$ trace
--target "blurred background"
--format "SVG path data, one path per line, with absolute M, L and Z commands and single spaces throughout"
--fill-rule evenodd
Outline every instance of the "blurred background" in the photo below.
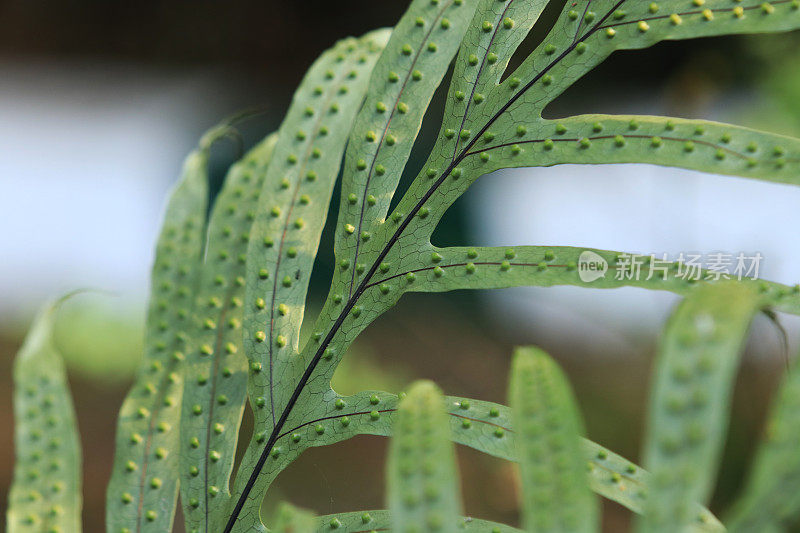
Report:
M 77 287 L 107 291 L 74 299 L 60 315 L 57 339 L 67 358 L 84 447 L 86 531 L 102 531 L 105 486 L 111 468 L 115 417 L 140 357 L 143 318 L 152 253 L 166 194 L 178 176 L 182 160 L 205 129 L 243 108 L 260 111 L 242 127 L 246 145 L 277 127 L 296 85 L 314 58 L 337 39 L 395 23 L 408 0 L 275 1 L 271 0 L 143 0 L 136 2 L 84 0 L 0 0 L 0 343 L 0 425 L 11 428 L 11 362 L 35 309 L 45 300 Z M 449 393 L 504 402 L 510 350 L 516 344 L 538 343 L 557 357 L 573 381 L 591 438 L 637 461 L 653 353 L 661 325 L 676 301 L 673 296 L 634 290 L 599 291 L 552 288 L 408 297 L 371 327 L 354 346 L 334 384 L 344 393 L 372 387 L 398 391 L 415 378 L 433 378 Z M 649 254 L 728 251 L 763 254 L 761 276 L 792 285 L 800 280 L 800 248 L 792 246 L 800 189 L 643 165 L 637 166 L 560 167 L 503 171 L 482 178 L 450 211 L 435 236 L 435 244 L 519 245 L 528 244 L 589 246 Z M 551 105 L 548 116 L 593 112 L 664 114 L 730 121 L 800 136 L 800 37 L 793 35 L 733 37 L 661 44 L 647 51 L 618 53 Z M 283 498 L 321 513 L 382 507 L 385 439 L 362 437 L 328 448 L 310 450 L 278 478 L 268 504 Z M 772 393 L 798 343 L 799 321 L 779 316 L 788 333 L 790 352 L 784 351 L 780 330 L 765 318 L 755 323 L 736 389 L 730 435 L 713 510 L 723 510 L 740 487 Z M 462 448 L 459 452 L 467 513 L 516 524 L 516 475 L 511 465 Z M 12 432 L 0 432 L 0 510 L 4 509 L 13 460 Z M 623 508 L 608 503 L 604 519 L 606 532 L 627 531 L 630 517 Z M 433 142 L 444 95 L 439 94 L 422 128 L 420 148 Z M 214 179 L 218 181 L 240 148 L 222 143 L 214 152 Z M 331 245 L 323 246 L 318 264 L 322 279 L 332 260 Z M 310 296 L 311 309 L 320 306 L 325 288 L 317 282 Z M 408 172 L 417 170 L 423 161 L 412 160 Z

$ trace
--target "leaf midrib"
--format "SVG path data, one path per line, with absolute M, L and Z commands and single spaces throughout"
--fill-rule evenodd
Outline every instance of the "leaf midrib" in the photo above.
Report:
M 204 511 L 205 531 L 208 531 L 209 515 L 209 494 L 208 490 L 209 484 L 209 454 L 211 450 L 211 431 L 214 414 L 215 400 L 222 347 L 222 343 L 224 339 L 224 324 L 226 316 L 230 308 L 230 302 L 233 294 L 236 291 L 235 286 L 231 286 L 227 292 L 224 304 L 220 312 L 217 324 L 217 330 L 214 349 L 214 357 L 209 378 L 211 382 L 208 400 L 208 422 L 206 425 L 206 433 L 203 458 L 204 486 L 203 485 L 204 503 Z

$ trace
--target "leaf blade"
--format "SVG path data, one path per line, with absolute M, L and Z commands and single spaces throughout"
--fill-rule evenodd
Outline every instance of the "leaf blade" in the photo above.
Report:
M 585 431 L 574 397 L 565 377 L 556 364 L 542 350 L 528 347 L 516 349 L 513 359 L 509 392 L 510 404 L 513 410 L 523 491 L 522 522 L 528 532 L 556 532 L 561 531 L 590 532 L 598 529 L 598 510 L 597 503 L 589 488 L 580 446 L 580 436 Z
M 457 518 L 461 513 L 461 507 L 454 448 L 449 438 L 449 430 L 444 409 L 444 398 L 434 383 L 422 381 L 412 385 L 407 396 L 400 401 L 395 423 L 396 429 L 391 441 L 387 466 L 387 499 L 393 527 L 402 531 L 414 531 L 435 530 L 450 533 L 457 531 Z
M 728 283 L 703 287 L 681 303 L 670 319 L 660 346 L 651 396 L 643 456 L 645 465 L 652 473 L 652 482 L 645 504 L 645 512 L 638 524 L 638 531 L 648 532 L 681 530 L 697 521 L 690 502 L 705 503 L 710 496 L 727 424 L 727 405 L 738 363 L 738 357 L 751 320 L 761 304 L 759 297 L 750 287 Z
M 194 304 L 190 309 L 191 322 L 187 329 L 186 359 L 183 368 L 184 391 L 180 419 L 180 447 L 173 450 L 162 449 L 161 453 L 179 453 L 180 491 L 187 530 L 199 529 L 206 532 L 214 522 L 214 517 L 224 513 L 230 495 L 229 480 L 233 465 L 242 413 L 246 396 L 247 360 L 243 352 L 241 328 L 245 269 L 244 254 L 247 248 L 250 227 L 267 166 L 270 162 L 276 139 L 274 134 L 265 138 L 230 168 L 209 218 L 207 243 L 194 294 Z
M 800 464 L 795 448 L 800 436 L 800 423 L 798 419 L 800 391 L 800 375 L 796 360 L 784 378 L 770 409 L 771 413 L 766 424 L 766 434 L 758 450 L 742 495 L 732 509 L 726 522 L 731 533 L 751 531 L 777 531 L 790 530 L 800 511 L 800 489 Z
M 14 362 L 15 461 L 13 482 L 10 489 L 7 516 L 7 527 L 9 532 L 81 531 L 81 451 L 74 409 L 62 357 L 52 340 L 53 326 L 59 301 L 47 305 L 40 310 Z
M 597 249 L 559 246 L 461 247 L 440 248 L 428 245 L 402 258 L 394 256 L 388 262 L 390 268 L 368 286 L 367 295 L 383 292 L 396 300 L 405 292 L 438 292 L 467 289 L 487 289 L 526 286 L 545 287 L 567 285 L 596 289 L 610 289 L 628 286 L 654 290 L 663 290 L 686 296 L 699 287 L 726 280 L 720 274 L 703 269 L 691 270 L 686 262 L 674 262 L 652 256 Z M 800 313 L 800 288 L 742 276 L 740 283 L 751 286 L 760 293 L 766 303 L 784 312 L 795 314 Z M 589 272 L 581 272 L 590 261 L 598 261 L 602 267 L 595 276 L 583 278 Z M 729 272 L 732 277 L 737 278 L 736 272 Z
M 272 162 L 267 170 L 255 220 L 251 229 L 247 253 L 247 267 L 243 324 L 244 346 L 250 365 L 248 393 L 255 418 L 255 431 L 244 457 L 233 491 L 237 498 L 230 514 L 236 525 L 244 530 L 262 527 L 258 511 L 268 484 L 265 478 L 257 487 L 264 437 L 271 432 L 292 390 L 291 383 L 303 369 L 297 350 L 309 279 L 347 136 L 364 95 L 369 75 L 388 36 L 387 30 L 377 30 L 357 39 L 342 40 L 318 59 L 309 71 L 294 97 L 292 106 L 280 129 Z M 254 488 L 259 495 L 245 500 Z
M 344 165 L 342 194 L 335 238 L 337 262 L 347 261 L 351 266 L 336 273 L 331 293 L 340 292 L 346 299 L 351 295 L 360 275 L 356 268 L 369 254 L 368 238 L 382 223 L 421 125 L 424 114 L 459 45 L 474 11 L 475 0 L 445 0 L 441 3 L 428 0 L 414 0 L 397 25 L 373 73 L 364 106 L 356 119 L 350 139 Z
M 178 453 L 170 453 L 162 459 L 155 458 L 155 450 L 162 448 L 169 451 L 179 449 L 180 404 L 183 391 L 182 380 L 171 380 L 170 373 L 181 373 L 180 364 L 184 356 L 185 338 L 179 334 L 188 326 L 188 315 L 181 311 L 192 306 L 190 297 L 196 281 L 197 270 L 204 247 L 208 186 L 208 149 L 214 137 L 210 132 L 199 148 L 190 154 L 185 161 L 181 180 L 171 195 L 157 245 L 152 274 L 150 301 L 146 325 L 144 361 L 133 385 L 122 405 L 117 425 L 115 460 L 107 491 L 106 530 L 116 532 L 125 528 L 138 533 L 147 523 L 167 531 L 173 522 L 178 490 Z M 163 327 L 171 323 L 175 326 L 173 330 Z

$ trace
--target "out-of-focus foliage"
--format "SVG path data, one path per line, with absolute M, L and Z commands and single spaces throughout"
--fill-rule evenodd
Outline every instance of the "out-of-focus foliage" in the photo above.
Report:
M 100 385 L 106 384 L 111 386 L 130 381 L 140 363 L 143 345 L 143 323 L 141 314 L 130 310 L 119 310 L 113 297 L 100 294 L 69 303 L 64 305 L 55 328 L 55 342 L 60 347 L 68 370 L 93 381 Z
M 14 364 L 14 403 L 16 459 L 13 484 L 10 491 L 6 525 L 9 533 L 45 533 L 66 531 L 77 533 L 81 532 L 81 452 L 74 410 L 62 358 L 53 340 L 53 329 L 60 301 L 43 306 L 36 318 Z

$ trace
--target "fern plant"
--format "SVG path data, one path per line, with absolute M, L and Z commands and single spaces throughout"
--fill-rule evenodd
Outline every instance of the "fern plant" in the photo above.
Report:
M 579 465 L 590 465 L 587 484 L 599 494 L 644 515 L 641 531 L 720 530 L 720 522 L 700 506 L 708 500 L 737 350 L 748 320 L 758 308 L 800 313 L 800 290 L 775 283 L 745 279 L 719 290 L 714 279 L 685 280 L 672 268 L 650 279 L 613 276 L 582 282 L 578 266 L 581 253 L 590 252 L 616 270 L 623 265 L 619 252 L 565 247 L 435 247 L 429 239 L 446 210 L 478 177 L 502 168 L 562 164 L 651 163 L 797 185 L 800 165 L 800 140 L 716 122 L 644 116 L 583 115 L 546 120 L 541 112 L 555 98 L 614 51 L 647 47 L 661 41 L 728 34 L 788 31 L 800 27 L 800 0 L 751 1 L 747 0 L 580 0 L 567 2 L 542 43 L 515 70 L 507 67 L 512 56 L 550 2 L 546 0 L 414 0 L 395 28 L 340 41 L 310 67 L 279 130 L 259 143 L 230 168 L 222 190 L 208 206 L 208 160 L 211 144 L 233 127 L 226 122 L 209 131 L 186 161 L 181 180 L 171 196 L 156 249 L 143 365 L 120 413 L 113 473 L 107 492 L 107 527 L 110 532 L 169 531 L 180 500 L 188 532 L 265 531 L 260 506 L 273 479 L 308 447 L 329 445 L 360 434 L 397 435 L 390 459 L 390 508 L 402 530 L 451 530 L 460 507 L 453 486 L 452 452 L 443 438 L 519 463 L 534 506 L 523 511 L 525 527 L 534 531 L 588 531 L 596 527 L 596 508 Z M 590 440 L 573 444 L 581 423 L 562 377 L 542 355 L 519 356 L 510 392 L 517 410 L 479 400 L 446 397 L 446 411 L 438 412 L 439 394 L 431 385 L 419 385 L 406 400 L 379 390 L 341 396 L 329 384 L 337 365 L 357 335 L 407 293 L 509 287 L 522 285 L 612 288 L 626 285 L 687 295 L 667 333 L 657 376 L 645 462 L 652 475 Z M 784 490 L 794 479 L 797 453 L 768 445 L 758 463 L 753 485 L 731 524 L 763 523 L 780 531 L 779 519 L 794 517 L 796 504 Z M 343 189 L 333 245 L 337 263 L 327 298 L 306 342 L 299 342 L 308 284 L 340 165 Z M 49 498 L 22 497 L 30 487 L 24 470 L 50 452 L 29 458 L 27 441 L 18 441 L 18 472 L 9 513 L 10 531 L 78 530 L 76 523 L 60 524 L 48 518 Z M 390 206 L 431 99 L 454 60 L 440 132 L 423 168 L 391 211 Z M 384 512 L 317 519 L 286 506 L 273 526 L 279 531 L 383 529 L 390 517 Z M 436 521 L 422 523 L 428 503 L 417 502 L 428 461 L 437 473 Z M 253 409 L 255 428 L 231 480 L 245 401 Z M 18 413 L 18 435 L 53 435 L 39 417 Z M 61 507 L 74 518 L 79 510 L 77 474 L 72 474 Z M 16 404 L 24 406 L 34 378 L 20 371 Z M 787 408 L 780 407 L 777 424 L 789 434 L 796 429 Z M 53 392 L 54 404 L 66 410 L 69 393 L 62 386 Z M 484 532 L 503 527 L 467 520 L 462 526 Z M 78 455 L 59 458 L 77 473 Z M 552 456 L 557 472 L 532 458 Z M 45 336 L 46 324 L 35 326 L 31 339 Z M 414 434 L 431 447 L 415 451 Z M 413 420 L 430 429 L 422 436 Z M 407 480 L 400 462 L 413 470 Z

